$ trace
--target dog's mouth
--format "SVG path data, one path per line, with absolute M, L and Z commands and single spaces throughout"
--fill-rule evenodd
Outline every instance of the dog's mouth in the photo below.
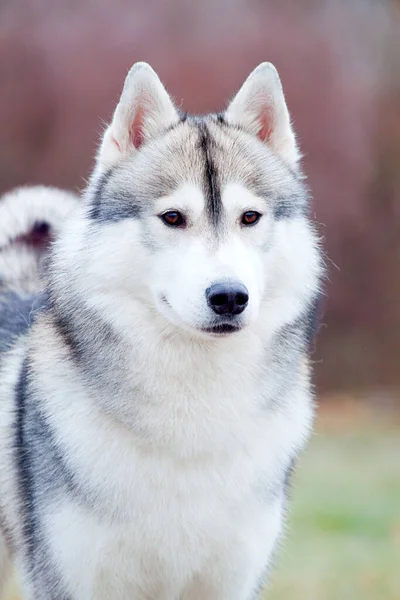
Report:
M 226 323 L 219 323 L 221 324 L 216 324 L 210 327 L 200 329 L 205 333 L 211 334 L 217 336 L 225 336 L 239 331 L 243 328 L 238 324 Z
M 229 322 L 225 320 L 221 322 L 214 321 L 210 324 L 206 326 L 198 325 L 193 325 L 189 326 L 190 331 L 196 330 L 200 333 L 210 335 L 214 337 L 223 337 L 238 332 L 242 330 L 244 326 L 241 322 L 236 320 Z M 171 305 L 164 294 L 160 298 L 163 305 L 167 307 L 168 311 L 175 314 Z M 181 326 L 185 324 L 180 322 Z

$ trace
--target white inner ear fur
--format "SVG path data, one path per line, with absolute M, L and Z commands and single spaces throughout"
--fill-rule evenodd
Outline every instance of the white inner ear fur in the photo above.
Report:
M 264 142 L 268 144 L 275 153 L 279 155 L 291 166 L 295 166 L 300 157 L 295 140 L 295 136 L 290 123 L 290 118 L 283 92 L 282 85 L 276 68 L 270 63 L 265 62 L 261 64 L 251 73 L 229 105 L 225 114 L 227 122 L 241 126 L 250 133 L 257 136 Z
M 122 157 L 137 150 L 141 144 L 156 136 L 173 124 L 178 122 L 179 118 L 177 111 L 171 99 L 154 70 L 146 63 L 141 62 L 134 65 L 128 73 L 120 99 L 113 116 L 112 122 L 105 132 L 97 158 L 99 167 L 109 168 Z

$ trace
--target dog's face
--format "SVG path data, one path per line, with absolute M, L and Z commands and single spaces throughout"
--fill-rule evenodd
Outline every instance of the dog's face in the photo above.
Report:
M 105 134 L 89 195 L 88 217 L 96 223 L 97 253 L 99 265 L 95 269 L 104 280 L 112 283 L 113 288 L 133 295 L 154 308 L 170 323 L 203 335 L 217 336 L 230 334 L 254 323 L 262 306 L 269 302 L 287 302 L 289 293 L 296 303 L 297 282 L 309 262 L 315 259 L 313 249 L 314 239 L 308 228 L 305 216 L 306 194 L 296 166 L 298 155 L 278 76 L 271 65 L 262 65 L 251 75 L 224 114 L 195 118 L 179 115 L 154 72 L 148 66 L 140 65 L 133 68 L 128 78 L 112 124 Z

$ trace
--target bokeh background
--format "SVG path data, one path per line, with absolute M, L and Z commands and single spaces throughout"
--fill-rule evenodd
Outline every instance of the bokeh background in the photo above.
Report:
M 179 105 L 191 112 L 201 113 L 221 109 L 258 62 L 272 60 L 280 72 L 295 128 L 304 154 L 304 164 L 314 196 L 314 212 L 327 251 L 329 275 L 325 311 L 314 358 L 320 410 L 317 433 L 302 462 L 295 484 L 287 539 L 267 596 L 272 599 L 345 600 L 361 595 L 365 600 L 400 599 L 400 444 L 399 440 L 400 374 L 400 1 L 391 0 L 125 0 L 3 0 L 0 5 L 0 192 L 25 183 L 47 183 L 75 190 L 84 188 L 104 121 L 109 121 L 129 66 L 138 59 L 151 63 Z

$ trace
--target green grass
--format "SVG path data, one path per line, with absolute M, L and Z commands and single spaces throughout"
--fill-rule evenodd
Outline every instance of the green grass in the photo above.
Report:
M 360 426 L 354 431 L 347 428 L 344 433 L 317 433 L 302 459 L 294 483 L 286 538 L 278 555 L 270 585 L 264 597 L 270 600 L 372 600 L 400 600 L 400 430 L 370 423 Z

